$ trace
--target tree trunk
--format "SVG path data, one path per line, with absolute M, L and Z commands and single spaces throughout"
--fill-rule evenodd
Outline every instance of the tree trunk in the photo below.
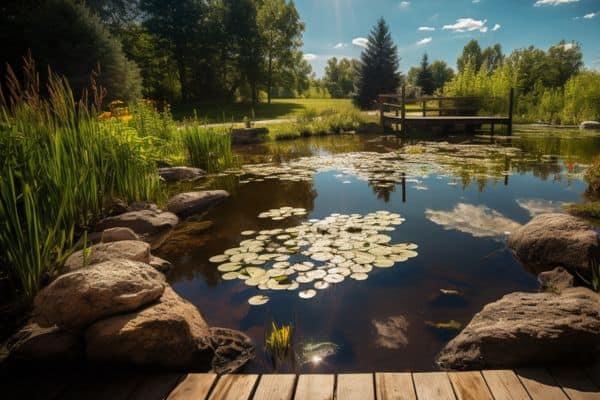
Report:
M 175 56 L 177 64 L 180 83 L 181 87 L 181 92 L 182 98 L 185 102 L 189 99 L 187 84 L 187 78 L 186 67 L 185 65 L 183 51 L 180 45 L 177 45 L 175 50 L 176 52 Z
M 271 53 L 269 54 L 268 69 L 267 89 L 268 103 L 269 104 L 271 104 L 271 99 L 272 79 L 272 57 Z

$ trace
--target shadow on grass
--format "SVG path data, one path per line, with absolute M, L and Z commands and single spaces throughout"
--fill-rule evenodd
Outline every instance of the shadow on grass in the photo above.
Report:
M 207 123 L 216 123 L 239 122 L 243 121 L 245 117 L 255 120 L 290 118 L 298 115 L 307 108 L 305 105 L 292 101 L 278 101 L 270 104 L 264 103 L 253 105 L 249 103 L 239 103 L 217 104 L 213 103 L 193 104 L 183 104 L 173 105 L 172 110 L 174 119 L 179 121 L 196 116 L 201 121 Z

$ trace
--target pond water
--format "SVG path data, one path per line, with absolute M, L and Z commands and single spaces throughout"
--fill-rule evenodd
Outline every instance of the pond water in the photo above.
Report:
M 562 209 L 562 203 L 581 201 L 586 187 L 581 175 L 591 158 L 600 152 L 600 137 L 565 134 L 516 133 L 512 138 L 456 137 L 421 139 L 355 135 L 335 136 L 249 146 L 237 149 L 244 167 L 213 178 L 199 187 L 228 189 L 232 196 L 202 218 L 214 222 L 207 230 L 201 222 L 196 234 L 192 221 L 187 237 L 173 245 L 164 245 L 157 254 L 175 263 L 169 278 L 176 292 L 199 307 L 210 325 L 238 329 L 251 336 L 257 346 L 257 356 L 245 371 L 266 372 L 276 368 L 264 351 L 264 339 L 271 321 L 293 325 L 294 356 L 276 366 L 278 371 L 323 372 L 433 370 L 435 355 L 484 305 L 512 291 L 537 291 L 537 279 L 515 260 L 505 245 L 506 234 L 539 213 Z M 277 261 L 279 269 L 300 268 L 272 285 L 258 277 L 251 287 L 236 277 L 239 272 L 254 276 L 254 270 L 245 271 L 246 264 L 261 274 L 270 270 Z M 241 250 L 234 250 L 210 263 L 209 259 L 239 245 L 255 256 L 234 256 L 233 274 L 224 279 L 218 267 Z M 288 217 L 273 218 L 258 214 L 283 207 L 295 208 Z M 269 296 L 265 305 L 250 305 L 248 300 L 258 295 Z M 330 283 L 326 289 L 311 290 L 317 281 Z M 296 264 L 304 262 L 310 271 L 324 270 L 312 276 Z M 291 284 L 290 290 L 270 290 L 274 286 Z M 324 280 L 326 273 L 337 277 Z M 261 262 L 256 259 L 270 252 Z

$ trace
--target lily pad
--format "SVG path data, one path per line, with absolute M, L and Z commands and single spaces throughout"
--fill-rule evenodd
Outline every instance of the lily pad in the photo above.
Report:
M 255 295 L 248 299 L 248 303 L 251 305 L 262 305 L 266 304 L 269 300 L 269 297 L 265 295 Z
M 298 293 L 299 297 L 305 299 L 309 299 L 313 297 L 317 294 L 316 290 L 312 289 L 306 289 L 308 290 L 301 291 Z

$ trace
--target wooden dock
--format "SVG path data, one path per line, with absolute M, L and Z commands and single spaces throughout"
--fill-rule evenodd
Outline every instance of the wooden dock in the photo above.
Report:
M 157 400 L 161 399 L 174 400 L 393 400 L 574 400 L 600 400 L 600 367 L 559 367 L 555 368 L 535 368 L 511 370 L 495 370 L 460 372 L 418 372 L 346 374 L 260 374 L 217 375 L 201 373 L 179 374 L 141 374 L 121 373 L 81 375 L 62 374 L 62 379 L 47 375 L 12 378 L 1 386 L 3 399 L 30 399 L 34 400 L 69 399 L 98 400 Z
M 423 96 L 412 100 L 406 99 L 405 88 L 403 87 L 400 94 L 382 94 L 378 96 L 378 105 L 380 116 L 380 122 L 382 129 L 391 126 L 395 126 L 398 132 L 403 133 L 412 128 L 440 130 L 447 132 L 453 132 L 460 130 L 467 132 L 479 130 L 485 125 L 489 125 L 492 135 L 497 125 L 506 126 L 508 135 L 512 134 L 513 104 L 514 92 L 512 88 L 506 101 L 508 111 L 507 115 L 497 115 L 491 116 L 479 115 L 479 105 L 483 103 L 483 99 L 476 97 Z M 411 111 L 407 110 L 407 104 L 419 104 L 419 109 Z

